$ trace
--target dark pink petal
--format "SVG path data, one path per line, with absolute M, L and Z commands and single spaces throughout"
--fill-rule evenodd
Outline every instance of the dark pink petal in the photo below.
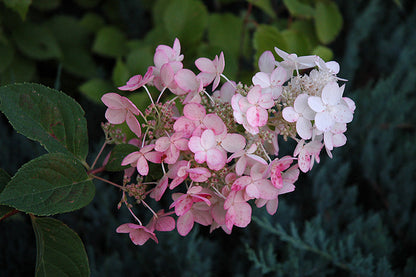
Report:
M 175 219 L 169 216 L 162 216 L 164 217 L 159 217 L 159 218 L 156 222 L 156 224 L 155 229 L 158 231 L 172 231 L 175 227 Z
M 158 241 L 155 234 L 152 232 L 151 232 L 144 227 L 130 232 L 130 238 L 135 245 L 142 245 L 149 239 L 153 239 L 157 244 L 158 242 Z
M 177 219 L 177 228 L 178 232 L 181 236 L 185 236 L 190 232 L 193 227 L 194 223 L 194 219 L 193 215 L 191 211 L 190 211 L 185 214 L 184 214 Z
M 143 156 L 144 155 L 140 152 L 138 150 L 127 155 L 122 161 L 121 165 L 124 166 L 126 165 L 135 163 L 139 158 Z
M 146 159 L 143 155 L 138 158 L 136 168 L 137 166 L 137 170 L 140 175 L 145 176 L 148 174 L 149 170 L 148 164 Z

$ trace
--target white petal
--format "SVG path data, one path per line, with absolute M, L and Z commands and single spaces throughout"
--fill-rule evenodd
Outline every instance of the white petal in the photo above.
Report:
M 308 104 L 311 109 L 316 112 L 323 112 L 325 108 L 325 107 L 321 98 L 317 96 L 310 96 L 308 99 Z
M 273 70 L 275 66 L 275 61 L 276 63 L 273 53 L 270 51 L 266 51 L 260 56 L 258 64 L 260 71 L 267 73 L 271 73 Z
M 352 121 L 353 117 L 353 115 L 351 111 L 347 106 L 341 104 L 331 108 L 331 114 L 335 121 L 339 123 L 348 123 Z
M 297 122 L 296 124 L 296 128 L 297 132 L 301 138 L 306 140 L 311 138 L 312 136 L 312 126 L 311 121 L 308 120 L 302 117 L 300 117 Z
M 262 72 L 258 72 L 253 76 L 252 81 L 254 85 L 258 85 L 262 87 L 263 88 L 270 87 L 270 75 L 266 73 Z
M 332 105 L 337 105 L 339 102 L 342 96 L 342 92 L 336 82 L 331 82 L 326 85 L 325 86 L 322 91 L 322 100 L 325 104 Z
M 334 147 L 338 147 L 342 146 L 346 144 L 347 139 L 345 135 L 341 133 L 342 134 L 339 134 L 333 135 L 333 145 Z
M 315 119 L 315 124 L 318 129 L 319 130 L 323 132 L 331 131 L 330 130 L 331 128 L 334 123 L 335 123 L 330 113 L 325 111 L 326 112 L 321 112 L 316 114 Z

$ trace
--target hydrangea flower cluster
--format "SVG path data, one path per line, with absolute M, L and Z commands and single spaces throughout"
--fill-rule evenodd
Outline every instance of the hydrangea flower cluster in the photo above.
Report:
M 172 46 L 158 45 L 154 55 L 154 65 L 149 67 L 144 76 L 138 75 L 132 77 L 120 90 L 131 91 L 144 87 L 153 103 L 143 113 L 128 98 L 115 93 L 107 93 L 101 99 L 108 108 L 104 115 L 110 124 L 115 125 L 125 122 L 136 137 L 129 142 L 136 146 L 137 150 L 127 155 L 120 165 L 130 165 L 125 174 L 121 204 L 125 204 L 137 222 L 120 225 L 116 232 L 129 234 L 133 243 L 143 245 L 149 238 L 157 242 L 155 231 L 172 231 L 175 227 L 180 235 L 186 236 L 196 223 L 210 227 L 211 231 L 220 227 L 230 235 L 234 226 L 243 228 L 250 224 L 253 204 L 259 208 L 265 206 L 269 215 L 277 212 L 279 195 L 294 191 L 300 171 L 306 172 L 312 169 L 315 161 L 319 163 L 319 155 L 324 146 L 330 158 L 332 149 L 346 144 L 346 124 L 352 121 L 355 107 L 353 100 L 343 96 L 345 85 L 339 86 L 337 81 L 346 81 L 337 77 L 339 66 L 335 61 L 325 62 L 316 55 L 299 57 L 274 48 L 283 61 L 278 62 L 271 51 L 263 52 L 258 63 L 260 71 L 255 74 L 250 85 L 245 85 L 228 80 L 223 74 L 225 60 L 222 52 L 212 60 L 205 58 L 196 59 L 195 64 L 200 71 L 197 75 L 190 70 L 183 67 L 180 43 L 177 38 Z M 138 204 L 142 204 L 152 212 L 154 216 L 145 227 L 133 212 L 128 196 L 133 197 Z M 279 156 L 278 136 L 286 140 L 290 138 L 298 143 L 292 155 Z M 154 212 L 147 203 L 149 198 L 159 202 L 164 196 L 171 198 L 170 211 Z M 155 180 L 150 178 L 149 163 L 160 164 L 161 179 Z M 160 96 L 154 102 L 149 87 L 156 88 Z M 137 183 L 130 179 L 137 170 Z M 220 88 L 221 77 L 226 80 Z

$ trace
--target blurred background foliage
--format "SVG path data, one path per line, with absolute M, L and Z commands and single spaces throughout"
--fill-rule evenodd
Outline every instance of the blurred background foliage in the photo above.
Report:
M 195 69 L 194 60 L 201 56 L 212 58 L 224 50 L 226 64 L 225 73 L 229 78 L 248 83 L 257 68 L 256 60 L 263 51 L 276 47 L 301 55 L 318 54 L 326 60 L 335 59 L 341 64 L 340 77 L 348 79 L 346 93 L 358 104 L 354 120 L 349 127 L 347 145 L 334 151 L 334 159 L 324 158 L 310 173 L 299 180 L 296 191 L 280 198 L 278 213 L 270 217 L 264 209 L 255 212 L 255 218 L 248 228 L 233 230 L 231 237 L 217 230 L 212 234 L 204 227 L 196 228 L 184 239 L 174 232 L 159 235 L 159 245 L 149 241 L 144 247 L 134 246 L 127 237 L 114 233 L 117 226 L 130 220 L 126 212 L 116 208 L 120 195 L 116 189 L 97 182 L 97 193 L 92 203 L 78 212 L 58 216 L 82 237 L 89 257 L 92 276 L 118 276 L 125 274 L 152 276 L 217 276 L 225 274 L 242 276 L 416 276 L 416 113 L 416 9 L 414 1 L 386 0 L 337 1 L 333 0 L 142 0 L 2 0 L 0 4 L 0 85 L 28 81 L 41 83 L 61 90 L 75 98 L 86 111 L 90 137 L 90 160 L 94 158 L 103 141 L 100 122 L 104 121 L 104 107 L 99 100 L 102 95 L 125 83 L 131 75 L 145 73 L 148 66 L 152 65 L 154 49 L 159 44 L 172 45 L 175 37 L 180 39 L 186 67 Z M 0 223 L 0 276 L 29 276 L 33 274 L 35 261 L 35 241 L 28 217 L 18 214 Z M 41 147 L 14 132 L 3 115 L 0 122 L 0 166 L 12 176 L 22 164 L 43 153 Z M 132 99 L 141 108 L 149 101 L 143 92 L 133 94 Z M 110 173 L 107 177 L 120 180 L 121 175 Z

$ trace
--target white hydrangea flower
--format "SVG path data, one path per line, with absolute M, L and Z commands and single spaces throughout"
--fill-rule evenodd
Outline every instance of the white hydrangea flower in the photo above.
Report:
M 282 110 L 282 115 L 285 120 L 289 122 L 296 122 L 296 128 L 297 132 L 302 139 L 310 139 L 312 136 L 312 131 L 313 129 L 311 121 L 315 118 L 315 112 L 310 108 L 308 104 L 308 100 L 309 96 L 306 94 L 301 94 L 296 97 L 294 104 L 294 107 L 287 107 Z

